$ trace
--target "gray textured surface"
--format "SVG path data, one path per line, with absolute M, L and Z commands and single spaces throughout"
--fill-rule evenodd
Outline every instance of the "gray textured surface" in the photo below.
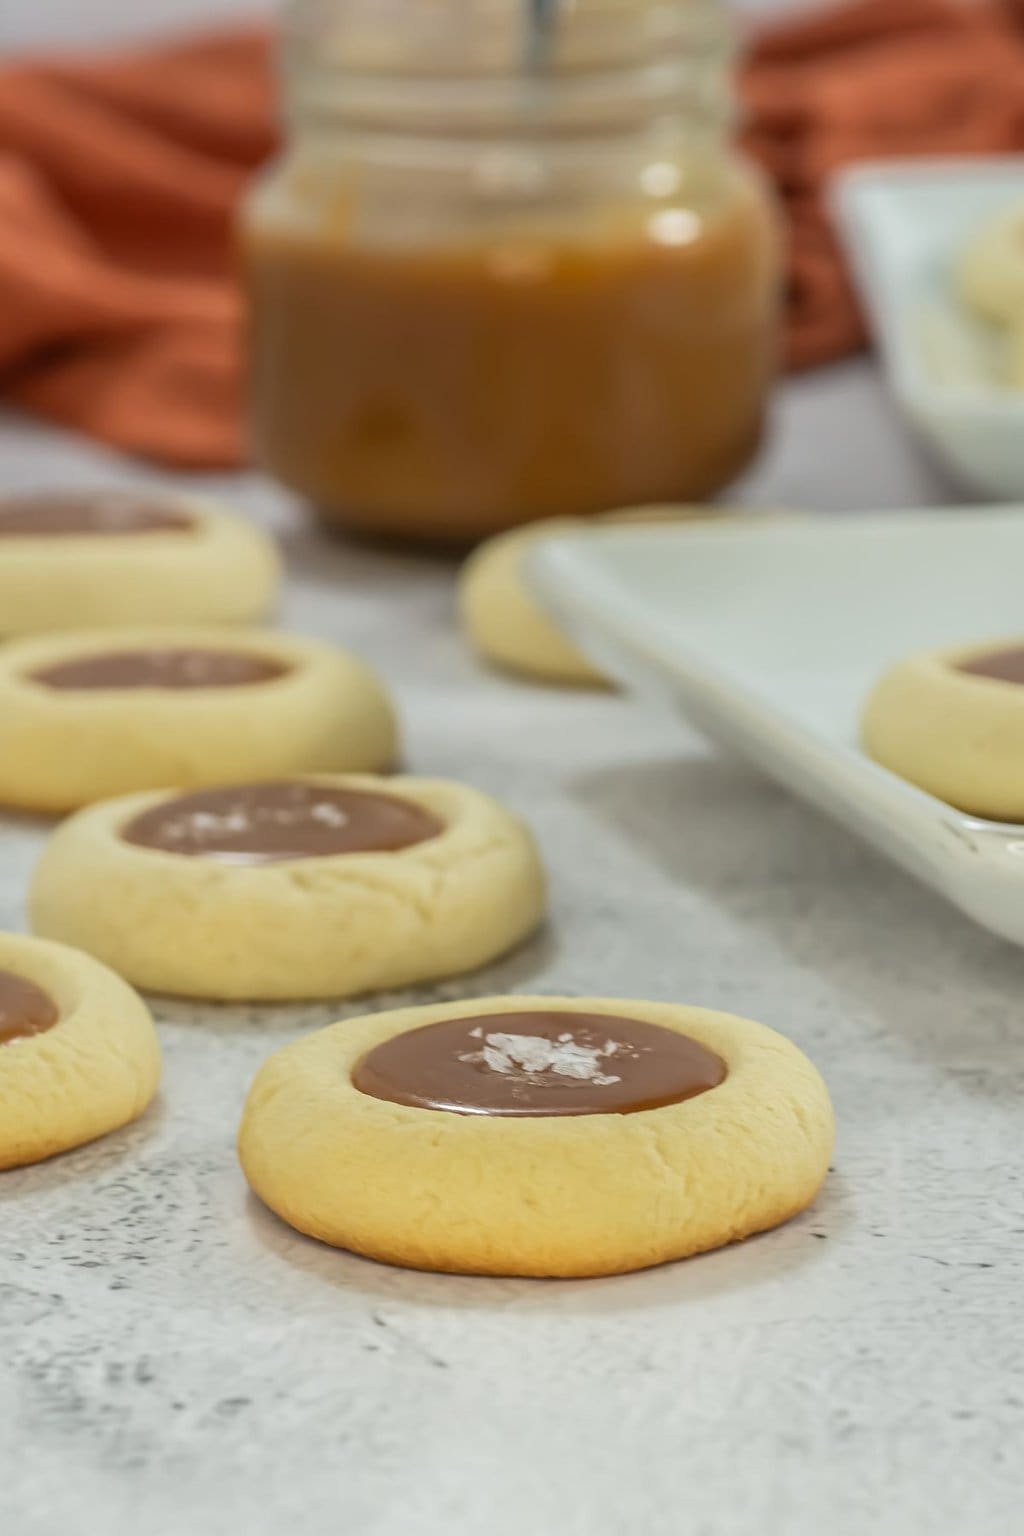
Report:
M 719 761 L 680 728 L 618 698 L 537 690 L 481 673 L 461 648 L 452 623 L 450 567 L 322 540 L 264 484 L 212 481 L 283 533 L 292 569 L 286 621 L 360 648 L 395 683 L 407 723 L 408 759 L 418 770 L 464 776 L 518 806 L 539 830 L 555 879 L 549 933 L 492 971 L 438 989 L 447 997 L 515 987 L 687 999 L 749 1013 L 787 1031 L 816 1058 L 833 1088 L 840 1128 L 835 1171 L 815 1209 L 788 1227 L 737 1249 L 635 1277 L 586 1283 L 508 1282 L 418 1276 L 372 1265 L 294 1237 L 247 1197 L 231 1143 L 243 1092 L 264 1053 L 339 1011 L 157 1006 L 168 1069 L 159 1105 L 135 1128 L 60 1160 L 0 1178 L 0 1529 L 12 1536 L 218 1536 L 222 1533 L 503 1536 L 721 1536 L 758 1531 L 773 1536 L 1006 1536 L 1020 1529 L 1024 1333 L 1019 1304 L 1024 1205 L 1019 1177 L 1023 956 L 1002 946 L 745 768 Z M 868 370 L 857 366 L 788 387 L 776 447 L 745 491 L 752 500 L 838 507 L 947 497 L 896 431 Z M 0 485 L 127 474 L 101 454 L 17 422 L 0 434 Z M 22 892 L 41 832 L 12 821 L 1 831 L 0 924 L 22 926 Z
M 787 1228 L 732 1251 L 627 1279 L 570 1284 L 462 1280 L 392 1272 L 296 1239 L 247 1198 L 231 1144 L 245 1085 L 265 1052 L 336 1012 L 158 1008 L 168 1067 L 160 1103 L 137 1127 L 50 1165 L 0 1177 L 0 1530 L 7 1536 L 278 1536 L 628 1536 L 1007 1536 L 1020 1530 L 1024 1326 L 1020 1313 L 1020 1097 L 1024 1084 L 1023 957 L 975 930 L 872 855 L 743 768 L 721 762 L 678 728 L 614 698 L 540 692 L 480 674 L 453 632 L 449 568 L 321 542 L 263 485 L 213 482 L 284 532 L 293 569 L 286 621 L 360 647 L 397 685 L 415 768 L 464 776 L 517 804 L 541 832 L 555 878 L 550 933 L 493 971 L 441 990 L 448 996 L 512 987 L 685 998 L 750 1013 L 793 1034 L 826 1072 L 840 1119 L 835 1172 L 815 1210 Z M 864 368 L 848 368 L 788 387 L 775 448 L 745 491 L 751 501 L 842 509 L 951 499 L 892 424 L 892 410 Z M 36 7 L 0 0 L 0 51 L 45 39 L 98 38 L 243 7 L 225 0 L 53 0 Z M 99 454 L 14 422 L 0 433 L 0 485 L 126 474 Z M 41 834 L 29 824 L 0 827 L 0 926 L 22 926 L 22 890 Z

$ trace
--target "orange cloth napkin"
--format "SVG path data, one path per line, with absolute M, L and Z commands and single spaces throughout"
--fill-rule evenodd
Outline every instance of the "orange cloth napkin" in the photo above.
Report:
M 233 274 L 231 213 L 253 170 L 273 149 L 269 43 L 263 32 L 235 31 L 189 43 L 87 62 L 28 62 L 0 73 L 0 393 L 10 401 L 133 453 L 182 466 L 233 465 L 243 458 L 241 411 L 241 301 Z
M 6 399 L 135 454 L 182 466 L 233 465 L 244 457 L 241 411 L 241 306 L 233 271 L 231 213 L 253 169 L 274 147 L 269 38 L 259 31 L 238 31 L 94 61 L 32 60 L 0 72 L 0 392 Z M 821 202 L 822 185 L 832 170 L 855 159 L 891 155 L 1006 151 L 1024 147 L 1024 0 L 987 0 L 968 7 L 951 0 L 856 0 L 840 9 L 780 27 L 758 41 L 743 77 L 748 146 L 769 171 L 783 196 L 792 230 L 787 358 L 801 368 L 844 355 L 864 343 L 861 319 Z
M 832 172 L 857 160 L 906 156 L 1012 152 L 1024 149 L 1024 0 L 992 0 L 966 5 L 955 0 L 858 0 L 777 28 L 758 42 L 743 79 L 748 119 L 747 146 L 768 170 L 783 198 L 790 227 L 791 262 L 787 320 L 787 358 L 792 368 L 812 367 L 854 351 L 865 342 L 863 322 L 820 194 Z

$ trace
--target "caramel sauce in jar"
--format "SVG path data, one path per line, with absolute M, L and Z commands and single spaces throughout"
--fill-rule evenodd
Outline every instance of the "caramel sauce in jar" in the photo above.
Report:
M 580 0 L 544 81 L 524 82 L 514 37 L 492 40 L 483 60 L 466 39 L 422 37 L 413 72 L 403 51 L 374 54 L 370 31 L 340 27 L 308 93 L 306 128 L 250 199 L 242 237 L 250 316 L 250 397 L 256 449 L 272 474 L 308 499 L 326 519 L 361 531 L 466 541 L 538 517 L 709 497 L 738 474 L 758 446 L 774 366 L 780 267 L 775 216 L 762 182 L 729 150 L 726 54 L 695 50 L 690 32 L 664 48 L 677 65 L 664 102 L 651 99 L 649 46 L 637 18 L 706 12 L 712 38 L 721 21 L 711 0 Z M 443 75 L 454 48 L 464 69 L 460 82 Z M 365 88 L 366 58 L 377 60 L 377 93 Z M 706 86 L 698 108 L 682 89 L 696 78 Z M 468 81 L 479 88 L 464 111 L 455 110 Z

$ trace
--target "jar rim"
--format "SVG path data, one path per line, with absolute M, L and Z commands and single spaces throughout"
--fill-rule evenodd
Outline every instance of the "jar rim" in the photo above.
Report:
M 282 18 L 286 50 L 313 53 L 319 69 L 345 73 L 436 78 L 520 76 L 536 70 L 556 78 L 616 73 L 673 58 L 698 63 L 703 55 L 730 48 L 734 30 L 721 0 L 568 0 L 561 12 L 554 5 L 546 15 L 547 47 L 539 61 L 530 17 L 538 14 L 527 0 L 286 0 Z
M 331 121 L 367 132 L 514 134 L 524 137 L 552 134 L 616 133 L 667 116 L 696 123 L 711 133 L 732 121 L 730 71 L 736 34 L 721 0 L 576 0 L 558 18 L 546 57 L 539 67 L 526 25 L 527 0 L 289 0 L 284 13 L 284 67 L 286 100 L 291 113 L 307 120 Z

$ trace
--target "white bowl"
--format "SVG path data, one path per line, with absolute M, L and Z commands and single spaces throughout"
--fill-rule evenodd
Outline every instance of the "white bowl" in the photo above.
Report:
M 903 409 L 940 458 L 967 483 L 1001 500 L 1024 497 L 1024 393 L 1000 385 L 997 374 L 998 334 L 959 303 L 950 275 L 958 253 L 986 219 L 1016 204 L 1024 205 L 1024 156 L 865 164 L 840 173 L 831 184 L 832 206 L 890 383 Z
M 683 713 L 711 738 L 743 753 L 767 773 L 842 822 L 993 932 L 1024 945 L 1024 828 L 975 819 L 919 790 L 866 757 L 858 745 L 858 719 L 869 688 L 890 662 L 915 649 L 1024 634 L 1024 509 L 873 514 L 850 518 L 752 517 L 719 524 L 604 528 L 541 541 L 528 557 L 528 578 L 541 601 L 596 663 L 623 683 Z

